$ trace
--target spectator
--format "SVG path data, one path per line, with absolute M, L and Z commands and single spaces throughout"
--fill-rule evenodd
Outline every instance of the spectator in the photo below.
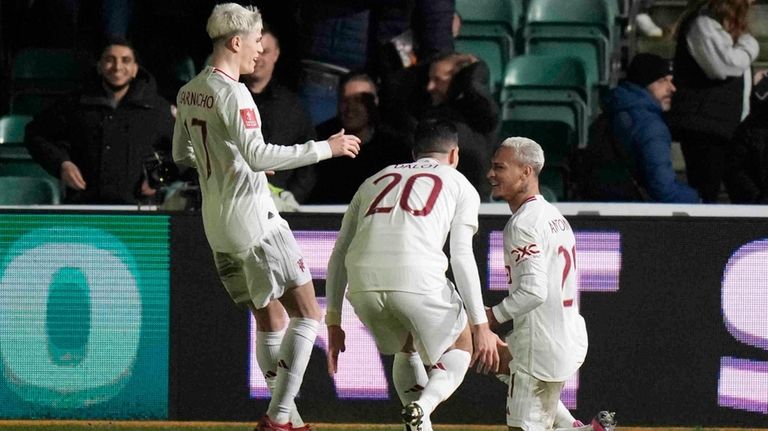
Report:
M 401 62 L 398 57 L 391 63 L 389 45 L 404 42 L 412 48 L 413 60 L 418 59 L 422 62 L 439 53 L 453 52 L 454 46 L 451 32 L 454 12 L 454 0 L 371 0 L 359 2 L 303 2 L 301 14 L 308 27 L 306 44 L 311 58 L 354 69 L 364 68 L 375 77 Z
M 626 79 L 610 92 L 605 103 L 607 117 L 610 123 L 610 130 L 627 155 L 633 159 L 638 182 L 647 192 L 652 201 L 671 203 L 699 203 L 698 193 L 687 185 L 678 182 L 671 162 L 671 146 L 672 138 L 663 116 L 670 109 L 672 96 L 675 91 L 672 68 L 670 62 L 654 54 L 642 53 L 634 57 L 628 68 Z
M 674 60 L 676 94 L 673 99 L 669 120 L 673 136 L 681 142 L 689 183 L 698 190 L 705 203 L 717 202 L 724 172 L 724 161 L 729 151 L 729 142 L 735 129 L 748 113 L 751 82 L 751 65 L 760 50 L 757 41 L 747 31 L 747 16 L 752 0 L 701 0 L 693 3 L 681 17 Z
M 311 120 L 297 95 L 272 78 L 280 53 L 279 40 L 269 28 L 265 27 L 262 31 L 262 42 L 263 52 L 258 59 L 253 73 L 242 76 L 243 80 L 252 95 L 261 115 L 263 124 L 261 126 L 265 142 L 287 146 L 314 140 L 316 136 Z M 268 178 L 270 184 L 280 189 L 272 196 L 278 199 L 277 203 L 280 210 L 296 210 L 309 196 L 315 184 L 315 167 L 311 165 L 277 172 Z
M 756 79 L 752 102 L 752 110 L 748 117 L 740 124 L 735 133 L 732 142 L 732 150 L 727 160 L 725 182 L 731 202 L 747 204 L 768 204 L 768 79 L 764 71 Z
M 460 147 L 462 156 L 458 168 L 479 192 L 482 200 L 486 201 L 490 199 L 490 189 L 484 176 L 490 165 L 491 152 L 495 143 L 498 123 L 498 107 L 489 93 L 489 72 L 486 64 L 472 55 L 455 53 L 439 56 L 431 63 L 426 90 L 429 94 L 431 103 L 421 114 L 420 118 L 438 118 L 453 121 L 458 130 Z
M 59 178 L 66 187 L 65 202 L 80 204 L 134 204 L 151 198 L 157 192 L 150 187 L 143 173 L 143 160 L 157 151 L 169 152 L 174 122 L 169 104 L 157 94 L 154 78 L 138 64 L 134 50 L 128 40 L 116 38 L 108 41 L 100 56 L 95 73 L 82 90 L 37 115 L 28 126 L 26 132 L 26 144 L 33 159 L 52 175 Z
M 392 164 L 410 162 L 412 158 L 406 135 L 388 126 L 381 121 L 379 113 L 377 87 L 370 77 L 363 73 L 351 72 L 341 82 L 337 117 L 320 124 L 317 130 L 320 135 L 343 128 L 346 132 L 362 139 L 360 151 L 355 159 L 338 158 L 324 161 L 317 165 L 318 182 L 321 186 L 314 189 L 310 202 L 314 204 L 346 204 L 350 202 L 354 194 L 363 181 L 383 168 Z

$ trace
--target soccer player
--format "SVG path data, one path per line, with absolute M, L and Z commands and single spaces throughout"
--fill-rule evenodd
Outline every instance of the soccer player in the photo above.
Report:
M 343 219 L 341 230 L 329 262 L 326 290 L 328 301 L 326 320 L 329 334 L 328 359 L 329 373 L 336 373 L 339 352 L 345 350 L 345 335 L 340 325 L 343 296 L 349 283 L 347 297 L 358 316 L 371 332 L 381 353 L 394 354 L 393 377 L 398 394 L 404 406 L 401 414 L 407 430 L 431 430 L 429 417 L 439 403 L 448 398 L 462 382 L 468 368 L 476 363 L 480 372 L 496 372 L 499 361 L 497 346 L 502 341 L 489 330 L 482 301 L 478 272 L 472 248 L 472 238 L 478 227 L 479 195 L 466 178 L 455 169 L 459 161 L 458 139 L 455 127 L 449 122 L 430 120 L 417 126 L 414 152 L 416 162 L 391 165 L 364 181 L 353 198 Z M 442 248 L 450 232 L 450 262 L 459 292 L 446 277 L 448 262 Z
M 262 139 L 260 115 L 248 90 L 238 80 L 241 74 L 252 73 L 261 51 L 261 16 L 256 8 L 227 3 L 215 6 L 207 22 L 207 31 L 213 42 L 212 64 L 179 90 L 177 101 L 178 109 L 173 142 L 173 156 L 176 163 L 197 168 L 203 200 L 202 211 L 205 230 L 221 281 L 235 303 L 248 306 L 254 314 L 258 329 L 257 358 L 264 375 L 274 377 L 272 396 L 266 415 L 259 421 L 258 430 L 287 430 L 310 429 L 306 426 L 293 427 L 290 416 L 312 349 L 321 316 L 310 275 L 303 262 L 302 255 L 287 224 L 280 216 L 270 195 L 265 171 L 296 168 L 336 156 L 354 157 L 359 150 L 359 139 L 340 132 L 326 140 L 291 146 L 269 145 Z M 283 306 L 291 321 L 284 331 Z
M 509 277 L 509 295 L 500 303 L 485 311 L 492 329 L 505 321 L 514 320 L 514 327 L 506 339 L 511 354 L 510 373 L 506 420 L 509 430 L 549 430 L 553 427 L 561 391 L 566 380 L 576 372 L 585 359 L 588 343 L 586 329 L 575 299 L 577 285 L 575 237 L 569 223 L 554 206 L 544 200 L 540 194 L 538 177 L 544 164 L 544 151 L 535 141 L 525 138 L 516 137 L 506 139 L 496 151 L 487 177 L 492 188 L 493 197 L 507 202 L 513 214 L 504 230 L 503 239 L 505 267 Z

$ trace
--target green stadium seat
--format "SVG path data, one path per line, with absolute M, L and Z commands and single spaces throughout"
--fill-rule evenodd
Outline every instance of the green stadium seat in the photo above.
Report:
M 608 85 L 611 77 L 615 27 L 616 18 L 615 14 L 616 8 L 609 8 L 605 0 L 531 0 L 526 17 L 526 24 L 523 30 L 524 51 L 529 54 L 561 55 L 578 56 L 584 61 L 588 77 L 593 84 Z
M 0 118 L 0 144 L 6 145 L 11 144 L 21 144 L 24 140 L 25 126 L 31 121 L 32 117 L 25 115 L 6 115 L 1 117 Z
M 60 191 L 57 183 L 46 178 L 23 176 L 0 176 L 0 205 L 54 205 L 59 204 L 61 200 Z
M 518 132 L 527 134 L 546 135 L 546 141 L 557 139 L 554 145 L 579 146 L 587 145 L 588 115 L 587 101 L 589 97 L 589 88 L 583 64 L 579 59 L 571 57 L 522 55 L 513 59 L 507 66 L 501 98 L 501 119 L 503 132 L 508 134 Z
M 193 59 L 189 56 L 185 56 L 175 64 L 175 75 L 178 80 L 185 83 L 189 81 L 195 77 L 197 73 Z
M 546 163 L 539 176 L 540 192 L 549 202 L 569 200 L 568 185 L 568 178 L 567 171 L 559 168 L 552 167 L 548 167 Z
M 471 23 L 507 26 L 509 34 L 513 34 L 520 26 L 524 13 L 524 4 L 522 0 L 456 0 L 456 11 L 461 17 L 463 23 Z
M 11 70 L 11 84 L 14 91 L 19 89 L 30 90 L 37 90 L 41 92 L 66 92 L 78 86 L 82 77 L 81 61 L 77 52 L 67 49 L 28 48 L 22 50 L 13 58 Z
M 523 55 L 513 59 L 508 65 L 502 92 L 501 111 L 501 135 L 505 137 L 512 136 L 523 136 L 533 139 L 541 145 L 545 154 L 545 167 L 540 179 L 555 195 L 558 200 L 569 200 L 569 182 L 568 162 L 571 152 L 576 148 L 586 145 L 588 130 L 588 109 L 586 103 L 589 93 L 589 87 L 582 61 L 574 57 Z
M 0 176 L 23 176 L 47 178 L 57 182 L 56 178 L 52 177 L 36 162 L 32 158 L 24 145 L 0 145 Z
M 540 182 L 539 187 L 541 195 L 549 202 L 556 202 L 558 201 L 558 197 L 556 192 L 551 188 L 549 186 L 545 185 Z
M 456 0 L 456 12 L 462 17 L 462 24 L 460 32 L 455 41 L 456 52 L 471 53 L 484 60 L 489 65 L 493 93 L 498 94 L 502 83 L 505 65 L 515 55 L 515 37 L 521 27 L 524 9 L 522 0 Z
M 62 96 L 58 94 L 54 95 L 48 95 L 32 93 L 22 93 L 11 95 L 10 102 L 10 113 L 20 115 L 29 115 L 33 116 L 54 103 L 57 98 Z

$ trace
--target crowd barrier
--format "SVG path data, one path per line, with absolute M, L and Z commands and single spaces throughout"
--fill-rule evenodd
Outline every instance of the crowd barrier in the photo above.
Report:
M 266 410 L 268 391 L 254 358 L 255 328 L 247 312 L 234 307 L 218 281 L 199 214 L 57 207 L 41 209 L 0 208 L 0 418 L 255 420 Z M 567 382 L 562 401 L 584 420 L 603 408 L 617 411 L 623 425 L 664 426 L 764 426 L 768 417 L 768 217 L 762 207 L 630 205 L 560 205 L 576 233 L 580 307 L 587 324 L 590 346 L 585 365 Z M 399 406 L 390 375 L 392 358 L 378 355 L 372 339 L 346 303 L 347 352 L 341 355 L 339 374 L 329 377 L 325 361 L 326 332 L 322 326 L 297 404 L 310 421 L 397 423 Z M 504 423 L 505 386 L 495 378 L 470 372 L 461 387 L 433 416 L 434 423 Z M 286 215 L 305 254 L 305 263 L 312 273 L 320 302 L 324 305 L 326 265 L 341 222 L 340 208 Z M 484 205 L 474 246 L 487 305 L 496 303 L 506 295 L 501 234 L 510 212 L 504 205 Z

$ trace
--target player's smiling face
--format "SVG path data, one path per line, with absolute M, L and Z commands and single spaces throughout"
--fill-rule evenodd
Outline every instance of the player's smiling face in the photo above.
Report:
M 500 199 L 509 202 L 513 201 L 518 197 L 527 193 L 528 187 L 528 176 L 526 172 L 526 166 L 519 162 L 515 156 L 515 151 L 511 148 L 502 146 L 496 152 L 492 160 L 491 167 L 487 175 L 487 179 L 491 185 L 491 191 L 494 199 Z
M 110 45 L 103 52 L 98 64 L 99 72 L 107 85 L 114 89 L 121 89 L 128 85 L 135 78 L 138 71 L 138 65 L 136 61 L 134 53 L 131 47 L 120 45 Z
M 241 41 L 241 57 L 240 74 L 249 74 L 253 73 L 257 65 L 257 61 L 263 50 L 261 42 L 262 38 L 261 29 L 248 33 L 242 36 Z

